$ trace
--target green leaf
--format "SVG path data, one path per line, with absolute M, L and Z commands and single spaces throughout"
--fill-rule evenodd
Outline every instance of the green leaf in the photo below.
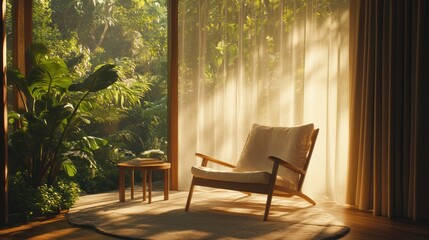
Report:
M 11 111 L 7 113 L 8 117 L 7 115 L 8 119 L 8 121 L 11 125 L 12 124 L 16 122 L 19 122 L 20 120 L 21 115 L 19 113 L 12 111 Z
M 82 122 L 86 124 L 90 124 L 91 122 L 92 121 L 84 116 L 80 115 L 76 117 L 82 121 Z
M 82 138 L 82 142 L 84 146 L 89 148 L 92 150 L 96 150 L 100 148 L 102 146 L 107 144 L 108 142 L 107 140 L 100 138 L 89 136 L 87 136 Z
M 33 96 L 37 96 L 41 93 L 46 93 L 50 91 L 54 88 L 65 92 L 71 83 L 71 79 L 68 75 L 69 72 L 67 67 L 63 60 L 59 59 L 55 59 L 33 67 L 28 77 L 27 82 L 28 80 L 29 89 Z
M 68 103 L 67 104 L 63 104 L 55 106 L 52 107 L 47 110 L 42 112 L 41 115 L 46 121 L 47 125 L 51 132 L 55 130 L 59 124 L 73 114 L 74 108 L 72 104 Z
M 96 92 L 104 89 L 116 82 L 119 78 L 118 70 L 116 69 L 116 65 L 110 64 L 106 64 L 97 69 L 95 72 L 90 75 L 81 83 L 73 84 L 69 87 L 68 91 L 83 91 Z
M 77 172 L 77 170 L 75 166 L 72 162 L 73 161 L 67 160 L 62 163 L 62 169 L 66 172 L 68 176 L 73 177 Z

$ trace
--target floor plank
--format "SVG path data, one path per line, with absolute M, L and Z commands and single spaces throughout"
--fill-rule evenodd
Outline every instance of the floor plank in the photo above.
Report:
M 429 239 L 429 221 L 421 222 L 415 222 L 410 220 L 400 219 L 390 219 L 386 217 L 375 216 L 370 212 L 361 211 L 348 207 L 329 202 L 324 202 L 317 205 L 336 217 L 337 219 L 341 221 L 346 225 L 350 227 L 351 231 L 344 237 L 341 239 L 381 239 L 379 240 L 388 239 L 411 239 L 415 240 L 424 239 Z

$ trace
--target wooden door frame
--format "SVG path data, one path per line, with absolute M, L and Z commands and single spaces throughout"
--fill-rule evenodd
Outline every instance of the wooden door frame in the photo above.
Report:
M 2 90 L 0 91 L 1 105 L 3 109 L 0 114 L 0 118 L 2 119 L 2 123 L 0 129 L 0 149 L 0 184 L 1 188 L 0 195 L 0 225 L 3 226 L 8 223 L 8 192 L 7 183 L 8 179 L 7 174 L 8 159 L 7 144 L 7 93 L 6 70 L 6 31 L 5 24 L 6 4 L 6 0 L 2 0 L 1 7 L 2 5 L 1 32 L 2 54 L 1 58 L 2 72 Z
M 8 126 L 7 121 L 7 86 L 6 71 L 7 61 L 6 56 L 7 52 L 6 45 L 6 28 L 5 24 L 6 10 L 6 0 L 2 0 L 2 83 L 1 104 L 3 108 L 1 112 L 2 126 L 0 132 L 1 137 L 0 146 L 1 150 L 0 161 L 0 184 L 1 188 L 0 195 L 0 225 L 6 225 L 8 222 L 8 161 L 7 130 Z M 32 1 L 24 0 L 13 0 L 12 14 L 13 32 L 12 66 L 19 69 L 24 74 L 27 72 L 30 66 L 26 61 L 25 51 L 32 41 Z M 19 111 L 25 107 L 22 101 L 18 96 L 18 90 L 14 88 L 13 97 L 13 106 L 15 111 Z
M 178 190 L 178 0 L 169 0 L 168 3 L 168 62 L 169 66 L 168 73 L 168 124 L 168 158 L 171 164 L 171 190 Z

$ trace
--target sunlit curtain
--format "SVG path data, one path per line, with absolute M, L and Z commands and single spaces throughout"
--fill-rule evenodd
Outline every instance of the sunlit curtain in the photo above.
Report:
M 429 2 L 425 0 L 351 0 L 351 33 L 350 37 L 351 79 L 351 113 L 349 187 L 347 202 L 363 210 L 372 210 L 375 215 L 416 219 L 429 219 L 429 193 L 427 185 L 429 181 L 429 76 Z
M 311 123 L 321 129 L 303 190 L 312 197 L 323 196 L 340 202 L 344 201 L 348 146 L 349 87 L 348 56 L 349 6 L 348 1 L 308 0 L 272 0 L 268 1 L 232 0 L 179 0 L 179 182 L 179 189 L 188 189 L 192 176 L 190 172 L 191 166 L 199 163 L 193 153 L 200 152 L 231 163 L 236 163 L 252 123 L 276 126 L 289 126 Z

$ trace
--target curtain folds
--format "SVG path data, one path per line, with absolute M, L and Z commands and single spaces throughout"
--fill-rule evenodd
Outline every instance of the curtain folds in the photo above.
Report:
M 229 162 L 236 163 L 252 123 L 256 123 L 275 126 L 290 126 L 312 122 L 321 130 L 303 190 L 311 196 L 323 195 L 340 202 L 345 202 L 348 147 L 349 115 L 349 73 L 348 69 L 349 31 L 349 0 L 330 1 L 320 0 L 297 1 L 285 0 L 260 1 L 254 0 L 185 0 L 179 2 L 179 183 L 179 189 L 188 189 L 191 178 L 190 167 L 198 163 L 193 153 L 201 152 Z
M 350 46 L 351 101 L 349 163 L 347 202 L 363 210 L 372 210 L 375 215 L 421 219 L 429 217 L 427 204 L 429 197 L 423 185 L 429 181 L 428 166 L 428 114 L 429 110 L 428 83 L 428 21 L 428 3 L 424 0 L 388 0 L 384 1 L 360 0 L 352 0 L 350 18 L 351 25 Z

